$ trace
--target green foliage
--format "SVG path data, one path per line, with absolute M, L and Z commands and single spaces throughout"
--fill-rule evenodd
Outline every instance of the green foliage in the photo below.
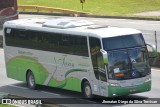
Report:
M 18 4 L 21 5 L 36 5 L 45 6 L 61 8 L 74 10 L 87 12 L 91 13 L 95 15 L 101 15 L 124 16 L 133 16 L 134 13 L 144 12 L 145 11 L 151 11 L 160 10 L 160 0 L 86 0 L 84 4 L 84 8 L 82 11 L 80 0 L 18 0 Z

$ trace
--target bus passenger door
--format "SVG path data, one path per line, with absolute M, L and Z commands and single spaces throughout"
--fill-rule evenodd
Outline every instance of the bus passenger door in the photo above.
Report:
M 93 83 L 92 89 L 96 95 L 97 94 L 103 96 L 107 96 L 108 94 L 107 83 L 107 79 L 105 67 L 103 60 L 103 59 L 102 55 L 100 51 L 101 47 L 100 39 L 92 37 L 89 37 L 90 49 L 92 64 L 94 72 L 94 75 L 92 75 L 96 78 L 93 78 L 94 82 Z
M 104 62 L 103 61 L 103 57 L 101 53 L 99 52 L 97 55 L 97 63 L 98 67 L 99 81 L 99 85 L 100 95 L 103 96 L 108 96 L 108 89 L 107 84 L 107 80 L 106 71 L 107 73 Z

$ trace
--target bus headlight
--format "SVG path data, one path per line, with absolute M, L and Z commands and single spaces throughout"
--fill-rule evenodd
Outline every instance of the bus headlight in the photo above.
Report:
M 151 81 L 151 78 L 147 78 L 145 81 L 145 83 Z
M 115 87 L 120 86 L 118 83 L 109 83 L 109 85 Z

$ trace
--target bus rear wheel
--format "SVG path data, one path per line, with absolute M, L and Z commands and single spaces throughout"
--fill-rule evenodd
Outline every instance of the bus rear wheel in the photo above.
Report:
M 86 98 L 93 98 L 92 91 L 91 87 L 88 81 L 87 81 L 85 82 L 84 82 L 82 90 L 83 96 Z
M 27 84 L 30 89 L 35 89 L 36 87 L 35 78 L 33 73 L 32 72 L 28 72 L 27 75 Z

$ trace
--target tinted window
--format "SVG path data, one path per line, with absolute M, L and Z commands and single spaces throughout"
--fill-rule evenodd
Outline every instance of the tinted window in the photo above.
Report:
M 90 49 L 91 56 L 92 62 L 93 67 L 95 75 L 96 78 L 99 79 L 98 67 L 97 58 L 97 54 L 98 54 L 101 47 L 100 42 L 101 41 L 97 38 L 89 37 Z
M 133 47 L 140 46 L 144 46 L 145 44 L 143 38 L 141 34 L 132 34 L 134 35 L 129 35 L 121 36 L 117 37 L 105 38 L 103 40 L 102 39 L 104 48 L 106 51 L 111 50 L 125 48 Z
M 21 47 L 23 48 L 36 49 L 40 50 L 56 52 L 70 54 L 84 56 L 88 56 L 87 38 L 88 37 L 86 37 L 75 35 L 62 34 L 54 33 L 41 32 L 35 31 L 20 30 L 14 29 L 5 29 L 5 35 L 6 45 L 11 46 Z

